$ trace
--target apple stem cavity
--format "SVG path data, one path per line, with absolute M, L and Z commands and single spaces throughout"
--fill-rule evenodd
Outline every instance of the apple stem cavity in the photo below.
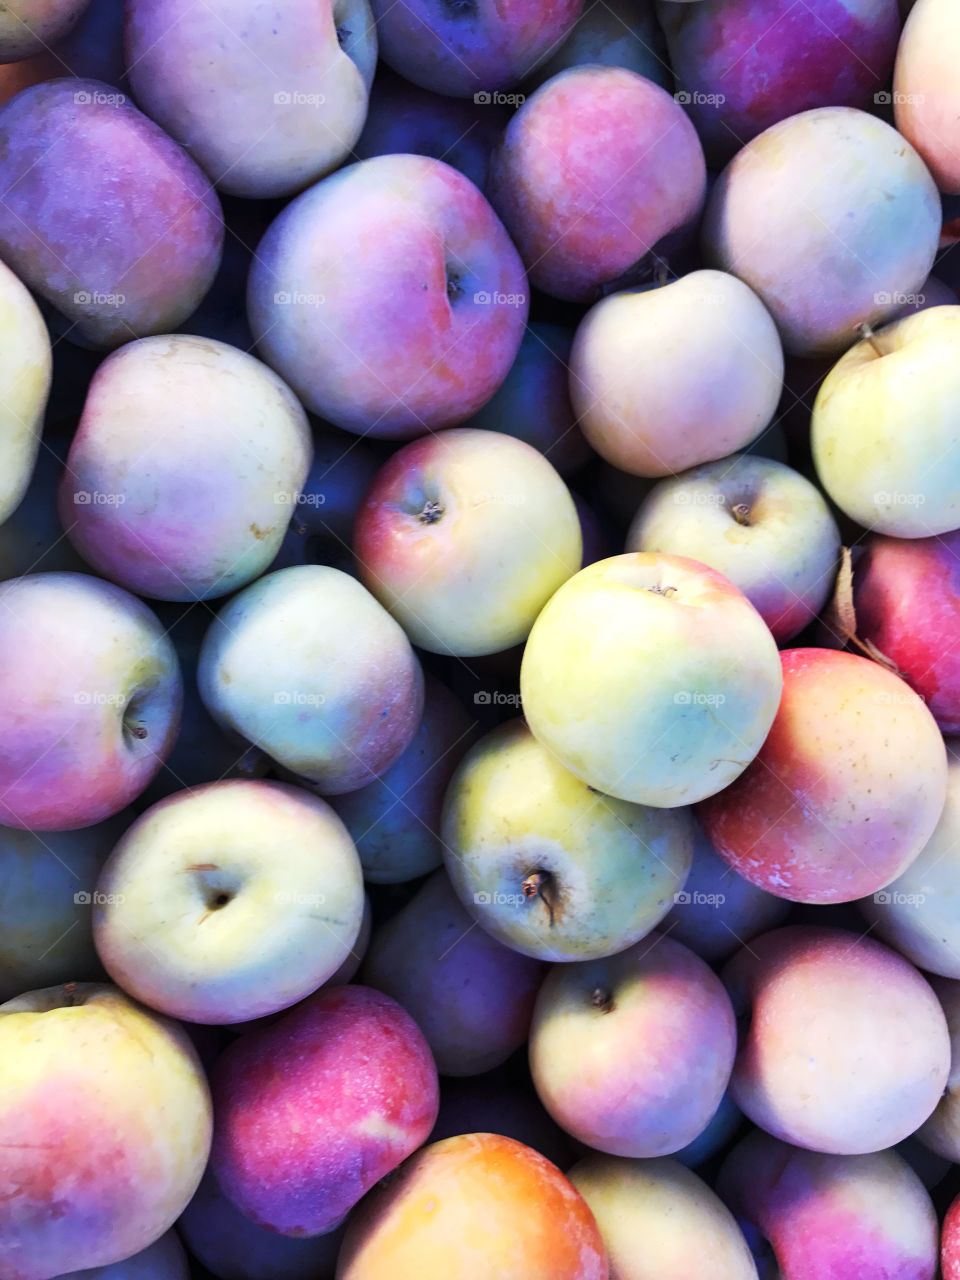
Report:
M 542 900 L 548 911 L 550 925 L 553 926 L 555 905 L 553 894 L 554 878 L 551 872 L 539 869 L 527 875 L 522 882 L 521 889 L 524 896 L 528 901 L 538 898 Z

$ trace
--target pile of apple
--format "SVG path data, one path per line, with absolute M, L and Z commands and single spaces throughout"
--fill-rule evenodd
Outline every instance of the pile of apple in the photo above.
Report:
M 960 1280 L 960 253 L 960 0 L 30 0 L 0 4 L 0 1280 L 938 1280 Z

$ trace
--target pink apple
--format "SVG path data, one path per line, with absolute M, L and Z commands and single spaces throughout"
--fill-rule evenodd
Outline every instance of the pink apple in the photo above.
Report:
M 527 284 L 523 266 L 500 221 L 476 187 L 452 167 L 426 156 L 384 155 L 344 168 L 292 201 L 277 218 L 258 247 L 249 278 L 249 318 L 261 355 L 287 380 L 309 410 L 354 433 L 406 439 L 465 420 L 492 396 L 510 369 L 522 338 L 527 312 Z
M 425 1141 L 436 1119 L 438 1100 L 436 1069 L 427 1044 L 412 1018 L 392 998 L 365 987 L 351 985 L 322 990 L 273 1023 L 240 1037 L 218 1060 L 213 1077 L 216 1130 L 210 1168 L 227 1197 L 257 1224 L 290 1236 L 315 1236 L 334 1230 L 365 1193 Z
M 860 656 L 823 649 L 792 649 L 782 655 L 784 682 L 779 711 L 754 763 L 725 791 L 702 803 L 699 816 L 713 845 L 735 870 L 763 889 L 796 902 L 845 903 L 875 892 L 906 870 L 928 842 L 940 818 L 946 798 L 947 762 L 944 744 L 932 715 L 907 685 L 883 667 Z
M 931 987 L 914 967 L 895 952 L 868 937 L 838 929 L 790 925 L 755 938 L 727 964 L 723 974 L 738 1014 L 747 1021 L 731 1083 L 732 1097 L 750 1119 L 775 1137 L 817 1151 L 847 1156 L 883 1150 L 911 1134 L 932 1114 L 946 1086 L 950 1064 L 950 1041 L 945 1015 Z
M 730 1001 L 718 978 L 694 952 L 662 935 L 652 934 L 630 949 L 605 959 L 554 967 L 547 975 L 537 1000 L 530 1040 L 530 1069 L 540 1098 L 554 1119 L 577 1140 L 608 1154 L 641 1157 L 666 1155 L 679 1150 L 705 1130 L 720 1103 L 729 1080 L 736 1049 L 736 1027 Z
M 960 95 L 954 70 L 960 51 L 960 14 L 950 0 L 918 0 L 907 19 L 897 53 L 894 81 L 894 109 L 897 128 L 916 148 L 929 167 L 942 192 L 960 195 L 960 157 L 957 146 L 956 122 L 960 111 Z

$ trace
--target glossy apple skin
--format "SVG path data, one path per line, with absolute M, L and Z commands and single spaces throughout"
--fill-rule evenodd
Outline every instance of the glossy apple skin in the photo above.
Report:
M 528 287 L 521 260 L 489 204 L 469 180 L 445 163 L 424 156 L 384 155 L 352 165 L 323 180 L 286 206 L 260 243 L 249 277 L 248 314 L 261 356 L 289 382 L 308 410 L 353 433 L 403 440 L 463 421 L 488 400 L 509 372 L 526 324 Z
M 577 330 L 570 360 L 570 393 L 575 412 L 590 445 L 615 467 L 643 476 L 665 476 L 728 455 L 748 446 L 773 419 L 782 391 L 783 353 L 774 321 L 756 294 L 732 275 L 715 271 L 697 271 L 662 287 L 617 293 L 599 302 L 587 313 Z
M 538 449 L 563 476 L 573 472 L 590 460 L 593 454 L 576 419 L 569 392 L 569 364 L 573 333 L 569 327 L 554 323 L 537 322 L 527 327 L 513 366 L 499 390 L 465 425 L 513 435 Z
M 57 1280 L 190 1280 L 190 1271 L 187 1256 L 176 1232 L 171 1229 L 149 1246 L 125 1260 L 61 1276 Z
M 692 858 L 693 832 L 689 811 L 648 808 L 599 794 L 562 766 L 518 718 L 496 728 L 468 752 L 448 787 L 444 808 L 442 834 L 447 871 L 466 912 L 496 939 L 523 954 L 554 962 L 591 960 L 626 949 L 655 929 L 686 880 Z M 531 887 L 530 876 L 545 879 L 540 891 Z
M 150 1245 L 171 1226 L 197 1188 L 210 1150 L 212 1120 L 209 1091 L 199 1060 L 185 1032 L 175 1024 L 145 1011 L 113 987 L 95 984 L 74 984 L 26 994 L 0 1007 L 0 1036 L 4 1065 L 3 1101 L 0 1107 L 0 1270 L 10 1280 L 50 1280 L 71 1267 L 83 1270 L 119 1261 Z
M 14 273 L 0 265 L 0 376 L 4 389 L 0 412 L 0 523 L 7 520 L 24 497 L 36 464 L 45 411 L 51 385 L 52 359 L 49 337 L 41 313 L 27 290 Z
M 393 997 L 412 1015 L 425 1035 L 440 1073 L 446 1076 L 471 1076 L 496 1068 L 525 1043 L 544 966 L 498 942 L 479 929 L 459 901 L 444 870 L 435 871 L 409 903 L 375 932 L 362 971 L 362 981 Z
M 126 814 L 78 831 L 40 834 L 13 828 L 0 828 L 0 1003 L 24 992 L 43 988 L 59 982 L 99 980 L 102 972 L 92 938 L 92 898 L 103 863 L 128 824 Z
M 199 657 L 198 680 L 202 700 L 220 725 L 256 745 L 289 771 L 317 785 L 326 796 L 367 786 L 398 758 L 412 740 L 423 711 L 423 679 L 420 665 L 403 631 L 355 579 L 331 567 L 304 564 L 270 573 L 232 598 L 210 625 Z
M 338 1265 L 337 1280 L 381 1280 L 385 1275 L 416 1276 L 423 1280 L 486 1280 L 495 1275 L 500 1280 L 609 1280 L 607 1256 L 594 1218 L 581 1196 L 559 1170 L 539 1153 L 505 1136 L 479 1133 L 450 1138 L 423 1148 L 404 1165 L 396 1179 L 367 1199 L 349 1225 Z
M 960 96 L 954 71 L 960 50 L 960 15 L 949 0 L 919 0 L 908 17 L 898 49 L 894 79 L 894 111 L 897 128 L 920 153 L 944 194 L 960 194 L 960 161 L 956 147 L 956 122 L 960 107 Z
M 757 292 L 777 322 L 786 353 L 804 357 L 843 352 L 855 340 L 858 324 L 879 324 L 899 310 L 898 296 L 920 292 L 933 264 L 940 236 L 941 214 L 938 191 L 921 159 L 894 129 L 869 114 L 847 107 L 827 107 L 799 113 L 764 131 L 738 152 L 712 188 L 703 223 L 703 246 L 708 263 L 738 276 Z M 888 196 L 881 203 L 874 194 L 881 189 Z
M 689 96 L 685 104 L 712 162 L 718 166 L 765 129 L 793 115 L 813 108 L 842 106 L 871 110 L 875 94 L 888 88 L 901 28 L 896 0 L 815 0 L 803 14 L 792 7 L 791 0 L 706 0 L 693 6 L 661 2 L 658 6 L 680 92 Z
M 859 903 L 860 909 L 879 937 L 890 944 L 921 969 L 952 979 L 960 979 L 960 803 L 960 746 L 955 739 L 948 739 L 948 777 L 946 802 L 940 820 L 928 843 L 903 874 L 880 891 Z
M 927 981 L 897 953 L 868 937 L 836 929 L 791 925 L 753 939 L 724 969 L 723 975 L 738 1014 L 750 1015 L 749 1025 L 742 1039 L 730 1088 L 734 1100 L 752 1121 L 776 1137 L 811 1150 L 840 1155 L 855 1155 L 886 1149 L 914 1132 L 932 1113 L 946 1084 L 950 1063 L 950 1041 L 944 1013 Z
M 400 78 L 381 63 L 370 94 L 369 108 L 363 130 L 353 152 L 361 160 L 388 154 L 417 154 L 441 160 L 461 172 L 482 191 L 485 185 L 490 153 L 511 115 L 510 107 L 492 102 L 476 103 L 434 93 Z
M 541 453 L 512 435 L 464 427 L 427 436 L 398 450 L 381 469 L 357 514 L 353 543 L 362 581 L 403 627 L 413 644 L 432 652 L 468 657 L 500 652 L 524 641 L 539 612 L 557 589 L 581 567 L 582 541 L 576 508 L 564 481 Z
M 568 1177 L 584 1197 L 595 1216 L 609 1254 L 613 1280 L 689 1280 L 708 1258 L 711 1280 L 757 1280 L 757 1274 L 746 1242 L 729 1210 L 703 1181 L 674 1159 L 636 1160 L 593 1154 L 576 1163 Z
M 936 1280 L 938 1226 L 934 1205 L 918 1177 L 895 1151 L 843 1156 L 821 1154 L 800 1150 L 756 1131 L 736 1145 L 721 1169 L 716 1187 L 736 1216 L 766 1237 L 784 1280 L 846 1280 L 854 1276 L 867 1280 Z
M 952 642 L 960 623 L 960 530 L 928 538 L 902 539 L 873 535 L 864 540 L 862 557 L 857 558 L 854 579 L 857 635 L 881 651 L 925 701 L 945 734 L 960 734 L 960 657 Z
M 727 786 L 750 764 L 772 724 L 780 696 L 781 678 L 775 641 L 754 608 L 726 578 L 705 566 L 682 557 L 632 553 L 600 561 L 579 572 L 554 595 L 538 617 L 526 645 L 521 672 L 522 707 L 532 732 L 566 767 L 598 790 L 621 799 L 659 807 L 675 807 L 694 802 Z
M 530 1067 L 537 1090 L 547 1110 L 570 1135 L 598 1151 L 630 1157 L 652 1157 L 676 1153 L 708 1127 L 728 1084 L 736 1050 L 736 1027 L 730 1001 L 719 979 L 695 953 L 663 935 L 652 934 L 630 949 L 609 958 L 550 969 L 538 996 L 530 1038 Z
M 724 959 L 755 936 L 784 922 L 791 907 L 786 901 L 763 890 L 736 872 L 716 851 L 699 822 L 694 821 L 692 868 L 681 889 L 674 896 L 674 904 L 664 920 L 663 928 L 672 939 L 684 944 L 709 963 Z
M 338 1231 L 315 1237 L 295 1239 L 257 1225 L 237 1209 L 221 1192 L 211 1174 L 207 1172 L 193 1198 L 178 1221 L 177 1227 L 192 1254 L 215 1276 L 223 1280 L 333 1280 L 342 1233 Z
M 449 782 L 461 758 L 476 737 L 474 719 L 448 689 L 430 676 L 425 679 L 424 711 L 420 724 L 408 747 L 379 779 L 360 789 L 330 800 L 355 841 L 366 879 L 369 883 L 392 884 L 414 880 L 442 865 L 440 827 L 443 798 Z
M 643 260 L 669 234 L 680 231 L 699 216 L 706 190 L 706 170 L 699 139 L 682 109 L 665 90 L 625 68 L 587 66 L 564 71 L 537 90 L 514 115 L 492 160 L 488 187 L 491 198 L 529 269 L 531 281 L 550 296 L 580 302 L 594 301 L 601 286 L 619 278 Z
M 0 583 L 0 737 L 5 745 L 0 776 L 0 819 L 5 825 L 36 830 L 67 830 L 91 825 L 119 812 L 142 792 L 168 755 L 178 730 L 183 686 L 175 652 L 157 617 L 137 599 L 120 588 L 84 574 L 46 572 Z
M 827 375 L 816 398 L 811 425 L 811 444 L 818 480 L 826 493 L 846 515 L 868 530 L 895 537 L 922 538 L 952 532 L 960 523 L 960 464 L 957 460 L 957 446 L 960 441 L 960 373 L 952 359 L 960 334 L 960 305 L 933 308 L 901 318 L 850 349 Z
M 24 91 L 0 111 L 0 181 L 7 193 L 0 211 L 0 253 L 22 280 L 62 314 L 74 342 L 109 349 L 133 338 L 174 329 L 196 308 L 212 282 L 220 260 L 223 236 L 222 214 L 217 196 L 199 168 L 167 135 L 111 86 L 99 81 L 67 78 L 40 84 Z
M 105 360 L 94 377 L 70 451 L 60 498 L 61 518 L 78 550 L 96 570 L 141 595 L 181 601 L 205 599 L 231 593 L 263 573 L 277 554 L 313 457 L 310 428 L 302 407 L 280 378 L 254 358 L 223 343 L 181 334 L 131 342 Z
M 372 7 L 377 21 L 381 55 L 384 61 L 404 78 L 433 91 L 455 97 L 471 97 L 486 106 L 494 92 L 514 86 L 558 45 L 572 28 L 583 7 L 583 0 L 499 0 L 481 0 L 465 9 L 439 9 L 425 0 L 414 0 L 403 6 L 392 5 L 386 0 L 373 0 Z
M 762 889 L 793 901 L 824 904 L 852 901 L 877 891 L 904 872 L 928 842 L 940 818 L 946 798 L 947 762 L 944 744 L 932 715 L 906 684 L 880 665 L 860 656 L 823 649 L 791 649 L 782 655 L 784 682 L 780 709 L 756 760 L 727 791 L 702 803 L 698 814 L 713 845 L 735 870 Z
M 97 882 L 98 900 L 94 905 L 94 933 L 99 956 L 115 982 L 145 1004 L 173 1017 L 202 1024 L 243 1022 L 287 1007 L 308 996 L 329 979 L 349 956 L 359 931 L 364 905 L 361 867 L 351 837 L 326 802 L 300 789 L 272 782 L 229 780 L 177 793 L 153 806 L 132 825 L 110 855 Z
M 88 0 L 11 0 L 4 8 L 0 24 L 0 62 L 14 62 L 38 54 L 67 33 L 83 12 Z
M 586 6 L 570 33 L 544 63 L 540 63 L 522 85 L 528 93 L 562 71 L 575 66 L 592 65 L 622 67 L 641 75 L 672 93 L 674 82 L 663 34 L 655 12 L 654 0 L 613 0 L 608 4 Z
M 425 1141 L 436 1119 L 438 1099 L 437 1073 L 428 1045 L 412 1018 L 391 998 L 369 988 L 349 985 L 320 991 L 272 1024 L 242 1036 L 218 1059 L 212 1078 L 216 1123 L 211 1170 L 228 1199 L 257 1224 L 289 1236 L 315 1236 L 334 1230 L 363 1195 Z
M 134 0 L 128 7 L 125 38 L 131 85 L 143 109 L 184 146 L 223 191 L 242 196 L 264 198 L 294 194 L 338 166 L 349 156 L 362 128 L 376 61 L 376 32 L 366 0 L 316 4 L 303 0 L 277 0 L 251 8 L 244 0 L 220 0 L 198 7 L 185 0 Z M 337 29 L 347 33 L 341 46 Z
M 661 481 L 641 504 L 628 533 L 626 550 L 681 555 L 700 561 L 724 574 L 753 604 L 780 643 L 792 638 L 818 615 L 833 590 L 840 553 L 840 532 L 821 491 L 797 471 L 768 458 L 742 455 L 700 465 L 674 478 Z

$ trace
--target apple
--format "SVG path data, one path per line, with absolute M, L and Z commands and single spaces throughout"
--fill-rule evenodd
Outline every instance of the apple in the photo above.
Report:
M 127 591 L 84 574 L 48 573 L 13 579 L 0 584 L 0 819 L 4 825 L 33 830 L 66 830 L 92 825 L 119 812 L 142 792 L 168 755 L 177 731 L 183 687 L 174 649 L 154 613 Z
M 431 652 L 468 656 L 499 652 L 524 641 L 541 609 L 559 587 L 581 567 L 582 541 L 576 509 L 566 485 L 544 456 L 512 435 L 461 427 L 411 442 L 395 453 L 379 472 L 357 514 L 354 543 L 362 581 L 401 625 L 414 644 Z
M 392 73 L 387 66 L 381 62 L 370 94 L 369 107 L 362 133 L 353 150 L 356 157 L 362 160 L 381 155 L 414 153 L 441 160 L 461 172 L 482 191 L 486 182 L 490 154 L 511 114 L 510 106 L 498 101 L 468 101 L 431 92 Z
M 866 919 L 879 936 L 921 969 L 953 979 L 960 979 L 960 914 L 956 908 L 960 897 L 960 752 L 956 740 L 948 740 L 948 777 L 946 802 L 939 821 L 928 843 L 905 871 L 882 890 L 863 900 L 859 905 Z
M 423 710 L 423 679 L 420 665 L 403 631 L 361 584 L 347 574 L 326 566 L 300 565 L 270 573 L 232 598 L 210 625 L 199 657 L 198 682 L 202 700 L 219 724 L 262 749 L 281 766 L 320 786 L 325 794 L 337 794 L 368 785 L 397 759 L 412 740 Z
M 346 167 L 287 204 L 259 244 L 249 275 L 248 306 L 250 325 L 262 356 L 289 382 L 308 410 L 355 434 L 404 439 L 465 421 L 491 397 L 506 376 L 520 346 L 527 314 L 527 283 L 521 260 L 489 204 L 466 177 L 437 159 L 409 155 L 383 155 Z
M 595 1216 L 610 1257 L 612 1275 L 618 1280 L 685 1280 L 708 1270 L 711 1280 L 758 1280 L 747 1244 L 730 1211 L 698 1176 L 672 1159 L 632 1160 L 606 1155 L 589 1155 L 570 1169 L 569 1179 L 583 1196 Z
M 934 308 L 898 320 L 858 343 L 839 360 L 820 388 L 813 411 L 811 441 L 818 478 L 827 494 L 848 516 L 866 529 L 901 538 L 931 537 L 954 530 L 960 523 L 960 464 L 956 460 L 960 438 L 960 412 L 957 408 L 960 380 L 952 355 L 960 338 L 960 305 Z
M 788 641 L 815 619 L 831 595 L 840 558 L 840 532 L 825 500 L 814 484 L 786 465 L 758 456 L 740 455 L 704 464 L 671 479 L 662 480 L 643 501 L 631 525 L 626 550 L 684 556 L 702 562 L 726 576 L 751 601 L 778 641 Z
M 13 62 L 38 54 L 67 33 L 83 12 L 89 0 L 12 0 L 4 5 L 0 21 L 0 62 Z
M 946 801 L 947 763 L 943 741 L 930 711 L 905 683 L 881 666 L 857 655 L 816 648 L 799 648 L 782 654 L 784 682 L 780 710 L 755 761 L 727 791 L 704 802 L 699 815 L 715 848 L 734 869 L 762 889 L 793 901 L 813 903 L 850 902 L 879 890 L 905 872 L 935 831 Z
M 439 1072 L 445 1076 L 472 1076 L 498 1067 L 526 1041 L 544 966 L 493 939 L 476 925 L 457 898 L 443 869 L 429 877 L 410 902 L 375 932 L 361 972 L 364 983 L 390 995 L 413 1016 L 429 1044 Z
M 897 129 L 917 150 L 929 168 L 942 191 L 949 194 L 960 194 L 960 165 L 956 137 L 956 123 L 960 110 L 960 95 L 954 73 L 957 58 L 960 54 L 960 16 L 949 0 L 919 0 L 909 13 L 898 48 L 893 85 L 893 101 Z
M 895 1151 L 843 1156 L 802 1151 L 755 1131 L 735 1146 L 720 1170 L 717 1189 L 756 1241 L 757 1253 L 764 1264 L 773 1264 L 775 1271 L 761 1270 L 762 1277 L 774 1274 L 788 1280 L 823 1280 L 844 1277 L 934 1280 L 937 1274 L 937 1217 L 929 1196 L 918 1177 Z
M 125 39 L 131 86 L 142 108 L 191 153 L 221 190 L 240 196 L 263 198 L 293 194 L 339 166 L 350 154 L 363 126 L 377 55 L 376 29 L 366 0 L 314 4 L 304 0 L 274 0 L 251 7 L 247 0 L 217 0 L 197 6 L 189 0 L 132 0 L 127 9 Z
M 561 72 L 575 66 L 592 65 L 622 67 L 639 74 L 672 93 L 674 81 L 663 34 L 655 12 L 654 0 L 612 0 L 608 3 L 586 6 L 570 32 L 546 61 L 540 63 L 525 81 L 523 87 L 531 91 Z
M 28 991 L 75 979 L 96 980 L 102 975 L 92 936 L 92 902 L 101 867 L 126 826 L 125 815 L 76 831 L 42 833 L 12 828 L 0 828 L 0 1003 Z
M 359 933 L 364 906 L 362 873 L 355 847 L 342 823 L 324 801 L 302 790 L 273 782 L 232 780 L 177 793 L 153 806 L 130 827 L 109 857 L 98 880 L 93 923 L 97 952 L 114 982 L 143 1003 L 173 1017 L 199 1023 L 243 1022 L 285 1008 L 306 997 L 334 974 L 349 955 Z
M 310 466 L 312 449 L 309 424 L 302 407 L 279 377 L 254 358 L 226 344 L 181 334 L 132 342 L 106 359 L 94 376 L 70 450 L 60 496 L 60 516 L 79 552 L 95 569 L 138 594 L 187 602 L 231 593 L 263 573 L 277 554 Z
M 699 822 L 694 821 L 692 868 L 681 889 L 674 894 L 673 905 L 664 919 L 663 928 L 674 940 L 683 943 L 710 964 L 726 958 L 756 935 L 784 923 L 791 906 L 783 899 L 765 891 L 738 873 L 719 855 Z
M 740 150 L 721 175 L 711 193 L 703 224 L 704 252 L 709 264 L 736 275 L 757 292 L 777 323 L 786 352 L 803 358 L 843 352 L 854 341 L 858 325 L 879 323 L 895 314 L 903 295 L 919 292 L 931 269 L 939 240 L 942 213 L 936 187 L 920 157 L 896 130 L 868 113 L 840 105 L 795 114 L 765 130 Z
M 951 1204 L 944 1219 L 941 1246 L 941 1263 L 943 1274 L 943 1280 L 960 1280 L 960 1195 Z
M 386 1276 L 416 1276 L 423 1280 L 490 1280 L 494 1275 L 503 1280 L 610 1280 L 607 1256 L 596 1222 L 584 1199 L 555 1166 L 533 1149 L 502 1135 L 480 1133 L 450 1138 L 423 1148 L 404 1165 L 396 1177 L 367 1199 L 350 1221 L 338 1265 L 338 1280 L 382 1280 Z
M 601 794 L 566 769 L 518 718 L 494 729 L 466 754 L 447 790 L 442 829 L 445 862 L 453 887 L 470 916 L 498 941 L 525 955 L 552 961 L 586 961 L 623 951 L 651 932 L 668 911 L 690 870 L 694 831 L 688 811 L 652 809 Z
M 210 1168 L 222 1191 L 240 1211 L 259 1225 L 289 1236 L 317 1236 L 334 1230 L 363 1195 L 425 1141 L 436 1119 L 438 1104 L 436 1069 L 426 1041 L 411 1017 L 390 997 L 365 987 L 347 985 L 320 991 L 275 1022 L 239 1037 L 216 1062 L 212 1083 L 217 1122 Z
M 537 1091 L 548 1112 L 573 1138 L 607 1154 L 646 1158 L 676 1153 L 703 1132 L 719 1107 L 733 1067 L 737 1038 L 733 1009 L 720 981 L 704 961 L 686 947 L 656 933 L 615 956 L 574 965 L 554 966 L 548 973 L 537 999 L 530 1037 L 530 1067 Z
M 510 122 L 492 158 L 488 188 L 492 202 L 517 245 L 535 286 L 554 297 L 579 302 L 594 301 L 602 287 L 632 271 L 641 271 L 666 252 L 665 239 L 683 231 L 699 217 L 706 190 L 706 167 L 697 134 L 677 102 L 657 84 L 622 67 L 575 66 L 552 78 L 525 101 Z
M 575 471 L 594 457 L 576 420 L 569 392 L 569 362 L 574 332 L 566 325 L 538 322 L 527 327 L 515 361 L 499 390 L 469 421 L 467 425 L 505 433 L 525 441 L 541 452 L 563 476 Z
M 554 49 L 572 29 L 583 7 L 583 0 L 502 0 L 497 5 L 488 0 L 462 8 L 438 9 L 426 0 L 414 0 L 399 6 L 386 0 L 372 0 L 383 60 L 406 79 L 435 92 L 486 103 L 501 96 L 496 92 L 516 85 Z
M 124 1260 L 103 1266 L 69 1273 L 58 1280 L 190 1280 L 190 1271 L 187 1257 L 177 1234 L 174 1230 L 170 1230 L 145 1249 Z
M 50 341 L 41 313 L 26 288 L 12 271 L 0 263 L 0 334 L 3 338 L 0 370 L 4 391 L 0 411 L 0 525 L 12 514 L 26 493 L 37 460 L 44 413 L 50 389 L 52 366 Z
M 0 182 L 5 193 L 0 209 L 0 254 L 23 282 L 60 312 L 62 329 L 75 341 L 98 348 L 112 348 L 133 338 L 173 330 L 194 311 L 215 277 L 222 249 L 223 221 L 218 198 L 200 168 L 158 126 L 138 111 L 115 86 L 91 79 L 62 78 L 29 87 L 0 110 Z
M 52 1280 L 71 1268 L 82 1271 L 120 1261 L 152 1244 L 173 1224 L 198 1186 L 210 1149 L 212 1121 L 209 1091 L 198 1059 L 185 1032 L 175 1024 L 145 1011 L 109 985 L 71 983 L 25 994 L 0 1006 L 0 1056 L 4 1064 L 4 1084 L 0 1106 L 0 1271 L 7 1280 Z
M 221 1280 L 333 1280 L 342 1233 L 337 1231 L 318 1236 L 295 1239 L 257 1225 L 235 1208 L 219 1189 L 213 1176 L 207 1172 L 193 1198 L 178 1221 L 177 1227 L 191 1252 L 208 1271 Z
M 782 689 L 778 653 L 772 635 L 750 602 L 724 576 L 690 559 L 648 553 L 630 553 L 601 561 L 577 573 L 552 597 L 535 622 L 522 657 L 521 686 L 524 713 L 533 735 L 571 771 L 597 790 L 621 799 L 664 808 L 688 804 L 725 788 L 746 769 L 759 750 L 774 719 Z
M 840 929 L 799 925 L 779 928 L 754 939 L 727 964 L 722 975 L 745 1026 L 731 1082 L 732 1098 L 752 1122 L 787 1143 L 830 1154 L 855 1155 L 880 1151 L 908 1137 L 933 1113 L 947 1082 L 950 1065 L 950 1040 L 945 1015 L 930 985 L 906 959 L 875 940 Z
M 768 127 L 811 108 L 845 106 L 868 110 L 887 99 L 882 92 L 889 86 L 901 24 L 896 0 L 811 0 L 798 10 L 791 0 L 711 0 L 692 6 L 661 0 L 658 7 L 680 92 L 678 96 L 695 124 L 709 158 L 719 167 L 746 143 Z
M 925 701 L 944 733 L 960 733 L 960 657 L 955 650 L 953 640 L 960 622 L 960 531 L 949 531 L 935 537 L 906 539 L 872 535 L 864 540 L 855 563 L 854 590 L 856 632 L 859 639 L 888 660 Z
M 783 353 L 774 321 L 756 294 L 734 276 L 717 271 L 697 271 L 660 287 L 616 293 L 593 306 L 577 329 L 570 361 L 570 394 L 578 422 L 591 446 L 612 465 L 637 475 L 659 478 L 730 454 L 750 444 L 772 421 L 782 392 Z

